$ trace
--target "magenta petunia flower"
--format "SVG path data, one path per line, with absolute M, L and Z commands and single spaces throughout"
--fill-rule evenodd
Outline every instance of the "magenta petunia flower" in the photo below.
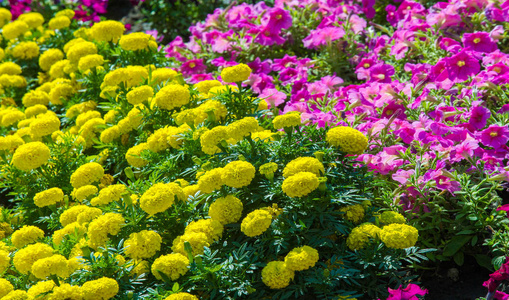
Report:
M 376 13 L 374 6 L 376 2 L 376 0 L 362 0 L 362 10 L 368 19 L 373 19 Z
M 253 73 L 260 73 L 269 74 L 271 71 L 272 60 L 268 59 L 267 59 L 262 62 L 258 56 L 254 61 L 248 63 L 248 65 L 252 70 Z
M 203 59 L 193 59 L 195 60 L 190 60 L 183 64 L 182 63 L 181 70 L 182 74 L 188 76 L 192 74 L 196 74 L 204 72 L 207 68 L 203 62 Z
M 496 42 L 490 37 L 489 33 L 485 32 L 476 32 L 474 33 L 465 33 L 463 36 L 462 41 L 467 50 L 485 53 L 489 53 L 497 50 L 498 48 Z
M 479 73 L 480 69 L 480 65 L 478 59 L 469 54 L 464 50 L 455 55 L 446 59 L 447 66 L 449 78 L 451 81 L 458 82 L 466 81 L 469 77 Z
M 270 109 L 278 106 L 284 103 L 286 98 L 287 97 L 285 93 L 279 91 L 271 88 L 272 89 L 265 89 L 257 98 L 264 99 L 267 103 Z
M 286 40 L 282 37 L 281 37 L 279 33 L 273 32 L 270 27 L 271 26 L 263 26 L 259 27 L 253 28 L 252 29 L 248 31 L 248 33 L 257 35 L 254 41 L 255 43 L 259 43 L 260 45 L 269 46 L 276 44 L 276 45 L 280 45 L 284 44 Z
M 388 296 L 387 300 L 416 300 L 420 299 L 416 296 L 418 295 L 422 296 L 427 294 L 429 292 L 425 289 L 421 289 L 418 285 L 414 284 L 410 284 L 405 288 L 403 289 L 401 285 L 397 290 L 389 289 L 391 288 L 388 289 L 389 293 L 389 298 Z
M 389 83 L 392 81 L 390 77 L 394 75 L 395 71 L 394 67 L 392 65 L 381 63 L 375 65 L 369 69 L 369 80 L 367 81 L 374 82 Z
M 291 27 L 292 23 L 292 18 L 289 12 L 279 7 L 275 7 L 267 11 L 261 20 L 261 24 L 269 28 L 270 31 L 275 34 L 279 34 L 282 29 L 287 29 Z
M 213 80 L 214 78 L 212 74 L 194 74 L 190 77 L 188 78 L 188 82 L 191 84 L 195 84 L 201 81 L 208 80 Z
M 474 106 L 470 112 L 470 118 L 468 122 L 469 128 L 475 130 L 479 130 L 483 129 L 486 125 L 488 120 L 491 115 L 491 114 L 490 110 L 483 106 L 476 106 L 478 105 Z
M 486 129 L 482 131 L 480 135 L 480 139 L 481 143 L 487 146 L 495 148 L 495 149 L 500 148 L 505 145 L 509 140 L 509 130 L 507 126 L 491 125 Z
M 312 30 L 308 36 L 302 40 L 305 48 L 316 49 L 320 47 L 320 46 L 324 46 L 329 44 L 333 41 L 337 40 L 341 38 L 345 35 L 345 31 L 340 27 L 330 26 L 319 29 Z

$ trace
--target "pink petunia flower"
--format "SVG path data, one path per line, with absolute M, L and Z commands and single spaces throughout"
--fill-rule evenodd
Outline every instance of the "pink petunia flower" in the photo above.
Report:
M 395 290 L 388 288 L 389 294 L 389 298 L 388 296 L 387 300 L 416 300 L 420 299 L 416 296 L 418 295 L 423 296 L 427 294 L 429 292 L 425 289 L 421 289 L 418 285 L 414 284 L 409 284 L 406 288 L 402 288 L 402 286 Z
M 509 140 L 509 130 L 507 126 L 491 125 L 486 129 L 481 132 L 479 136 L 481 143 L 487 146 L 495 148 L 495 149 L 500 148 L 505 145 Z
M 462 51 L 455 55 L 446 59 L 447 66 L 449 78 L 452 81 L 459 82 L 466 81 L 469 77 L 479 73 L 480 69 L 480 65 L 478 59 L 474 57 L 468 53 L 463 49 Z

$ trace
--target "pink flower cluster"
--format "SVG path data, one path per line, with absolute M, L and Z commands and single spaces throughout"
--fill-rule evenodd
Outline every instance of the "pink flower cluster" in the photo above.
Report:
M 499 50 L 498 43 L 504 32 L 501 22 L 509 22 L 509 10 L 486 0 L 455 0 L 440 2 L 429 9 L 417 2 L 406 0 L 397 5 L 387 5 L 387 20 L 391 25 L 390 34 L 378 34 L 359 42 L 347 37 L 346 32 L 367 36 L 369 31 L 366 20 L 374 15 L 373 2 L 341 4 L 336 1 L 314 0 L 299 1 L 279 0 L 272 8 L 261 2 L 255 5 L 242 4 L 225 10 L 218 9 L 203 22 L 190 27 L 191 39 L 186 43 L 179 37 L 166 47 L 167 55 L 176 59 L 180 63 L 178 67 L 191 83 L 217 77 L 207 71 L 208 62 L 217 67 L 233 66 L 240 60 L 246 61 L 252 48 L 265 46 L 268 54 L 273 47 L 304 49 L 307 54 L 299 56 L 285 54 L 281 59 L 259 56 L 247 62 L 254 71 L 246 84 L 267 101 L 271 107 L 279 106 L 283 112 L 301 111 L 303 118 L 321 127 L 327 124 L 352 124 L 371 138 L 370 150 L 357 158 L 376 173 L 391 177 L 403 187 L 403 193 L 398 197 L 409 199 L 408 208 L 412 207 L 412 199 L 428 197 L 428 190 L 433 189 L 453 194 L 462 188 L 453 173 L 458 168 L 470 165 L 468 172 L 488 173 L 495 178 L 509 179 L 509 170 L 503 168 L 509 158 L 509 133 L 508 122 L 509 104 L 504 105 L 494 94 L 498 86 L 509 84 L 509 56 Z M 320 77 L 313 76 L 319 71 L 318 58 L 312 59 L 312 54 L 332 48 L 343 50 L 347 42 L 362 50 L 350 58 L 351 68 L 361 83 L 345 85 L 340 74 L 324 74 Z M 303 38 L 297 39 L 296 17 L 306 13 L 314 18 L 315 27 L 309 28 Z M 472 15 L 484 11 L 491 21 L 483 24 L 484 32 L 465 23 Z M 333 108 L 327 110 L 317 105 L 316 101 L 326 97 Z

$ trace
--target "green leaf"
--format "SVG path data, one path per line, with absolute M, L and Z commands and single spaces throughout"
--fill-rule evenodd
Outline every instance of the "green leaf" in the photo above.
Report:
M 463 252 L 458 252 L 454 254 L 453 258 L 455 262 L 458 266 L 462 266 L 464 262 L 464 256 Z
M 460 236 L 456 236 L 450 240 L 450 241 L 445 247 L 443 253 L 444 256 L 452 256 L 462 248 L 472 237 L 471 235 L 458 235 Z
M 175 294 L 176 293 L 178 292 L 180 288 L 178 283 L 176 282 L 175 282 L 172 288 L 172 290 Z
M 479 265 L 491 271 L 494 271 L 491 261 L 491 259 L 488 255 L 480 254 L 475 254 L 474 257 Z

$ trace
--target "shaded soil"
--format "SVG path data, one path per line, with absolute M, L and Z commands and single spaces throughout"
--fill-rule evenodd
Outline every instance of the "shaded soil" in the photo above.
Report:
M 489 278 L 490 271 L 478 265 L 474 257 L 466 256 L 463 266 L 458 266 L 453 262 L 444 262 L 440 264 L 435 272 L 431 271 L 427 271 L 422 274 L 420 279 L 422 287 L 428 289 L 429 293 L 425 299 L 428 300 L 473 300 L 477 298 L 486 296 L 487 289 L 481 285 Z

